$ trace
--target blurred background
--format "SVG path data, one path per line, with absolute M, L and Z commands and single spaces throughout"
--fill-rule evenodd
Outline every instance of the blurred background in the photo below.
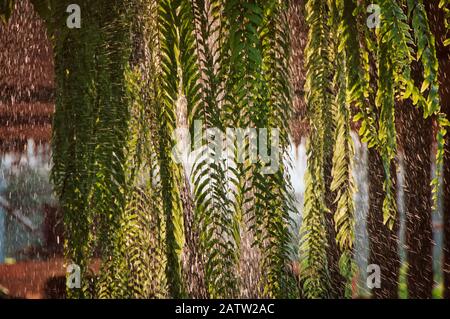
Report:
M 42 23 L 35 13 L 29 1 L 17 1 L 16 10 L 7 25 L 0 24 L 0 216 L 0 294 L 16 297 L 41 298 L 50 296 L 53 282 L 59 277 L 64 280 L 64 273 L 62 257 L 62 221 L 59 215 L 49 179 L 51 160 L 50 144 L 52 115 L 54 110 L 53 93 L 54 88 L 53 73 L 53 53 Z

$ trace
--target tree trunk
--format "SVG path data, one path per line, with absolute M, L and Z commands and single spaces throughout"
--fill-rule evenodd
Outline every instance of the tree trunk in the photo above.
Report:
M 367 223 L 370 249 L 369 264 L 374 264 L 380 266 L 381 276 L 381 284 L 380 288 L 373 288 L 371 297 L 379 299 L 397 298 L 398 294 L 399 257 L 398 254 L 398 217 L 391 231 L 383 223 L 383 217 L 382 208 L 384 197 L 383 183 L 384 177 L 381 155 L 373 148 L 369 148 L 369 210 Z
M 433 285 L 433 266 L 432 249 L 433 245 L 432 218 L 431 172 L 431 148 L 433 141 L 433 125 L 431 119 L 424 119 L 422 110 L 414 107 L 410 101 L 406 101 L 397 106 L 397 128 L 399 144 L 404 156 L 405 183 L 404 188 L 404 199 L 406 214 L 406 247 L 408 267 L 407 283 L 408 287 L 408 297 L 413 299 L 422 298 L 431 298 Z
M 437 55 L 439 62 L 439 76 L 440 88 L 441 106 L 448 119 L 450 119 L 450 46 L 445 47 L 443 44 L 445 39 L 450 36 L 445 27 L 445 18 L 443 10 L 438 8 L 438 1 L 432 0 L 425 0 L 430 26 L 432 31 L 435 36 L 436 42 Z M 444 286 L 444 297 L 450 300 L 450 134 L 447 134 L 444 159 L 444 170 L 443 177 L 444 181 L 443 192 L 443 203 L 444 215 L 443 219 L 444 239 L 443 264 Z
M 444 198 L 443 202 L 444 212 L 443 226 L 444 232 L 443 272 L 444 278 L 444 298 L 450 299 L 450 136 L 447 134 L 444 162 L 444 190 L 443 194 Z M 448 74 L 445 80 L 447 85 L 441 87 L 441 91 L 446 91 L 441 94 L 443 102 L 445 98 L 446 113 L 448 119 L 450 117 L 450 96 L 449 92 L 450 84 L 450 74 Z M 449 54 L 445 63 L 441 63 L 446 66 L 446 70 L 450 70 L 450 54 Z

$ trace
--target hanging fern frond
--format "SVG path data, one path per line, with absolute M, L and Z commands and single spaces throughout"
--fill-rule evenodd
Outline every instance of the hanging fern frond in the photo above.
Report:
M 94 58 L 102 42 L 100 25 L 92 12 L 86 11 L 84 18 L 87 23 L 86 27 L 80 30 L 72 30 L 66 34 L 59 32 L 55 35 L 55 44 L 56 106 L 53 123 L 53 136 L 52 140 L 53 158 L 53 165 L 51 175 L 64 217 L 64 221 L 66 237 L 65 244 L 65 254 L 68 261 L 76 264 L 80 267 L 81 273 L 82 289 L 68 289 L 68 297 L 90 297 L 90 289 L 86 277 L 89 261 L 92 256 L 94 238 L 91 228 L 94 222 L 94 212 L 91 208 L 91 202 L 92 190 L 96 182 L 95 163 L 95 148 L 100 142 L 96 134 L 96 122 L 99 110 L 96 100 L 97 63 Z M 54 15 L 59 16 L 59 10 L 65 11 L 63 3 L 54 10 Z M 65 29 L 63 25 L 56 25 L 55 28 Z M 56 16 L 55 21 L 59 21 Z
M 125 188 L 126 204 L 125 209 L 121 222 L 121 228 L 117 235 L 120 239 L 116 248 L 118 252 L 116 258 L 120 258 L 120 270 L 116 271 L 116 281 L 122 281 L 123 288 L 116 297 L 149 298 L 156 298 L 167 297 L 167 281 L 165 272 L 166 268 L 165 227 L 158 162 L 156 150 L 158 146 L 157 125 L 157 112 L 159 79 L 153 76 L 158 71 L 157 51 L 158 47 L 157 36 L 157 2 L 152 0 L 133 1 L 130 3 L 129 14 L 132 18 L 130 24 L 133 47 L 129 64 L 125 72 L 126 100 L 130 114 L 128 125 L 127 142 L 125 149 L 125 168 L 126 184 Z
M 446 131 L 446 127 L 450 124 L 446 118 L 445 114 L 441 113 L 441 106 L 439 92 L 439 82 L 438 78 L 439 74 L 439 65 L 436 53 L 435 39 L 430 28 L 425 8 L 422 0 L 415 1 L 413 0 L 408 0 L 408 13 L 412 20 L 412 24 L 417 51 L 416 58 L 423 65 L 423 81 L 419 90 L 414 83 L 410 83 L 409 88 L 405 93 L 404 98 L 410 97 L 415 104 L 422 108 L 425 118 L 432 116 L 436 117 L 438 126 L 438 130 L 436 138 L 437 142 L 437 148 L 435 156 L 436 160 L 436 168 L 435 175 L 432 181 L 432 187 L 434 207 L 437 207 L 443 163 L 444 145 Z
M 92 208 L 96 215 L 97 220 L 96 231 L 98 247 L 102 256 L 102 263 L 98 285 L 98 297 L 103 298 L 120 297 L 128 291 L 121 280 L 114 281 L 113 277 L 117 270 L 122 268 L 123 259 L 118 255 L 117 247 L 120 243 L 121 222 L 126 204 L 126 197 L 124 189 L 126 188 L 125 159 L 130 113 L 126 103 L 126 90 L 125 75 L 129 60 L 131 46 L 128 31 L 128 25 L 125 19 L 125 8 L 122 0 L 99 4 L 100 12 L 109 9 L 107 14 L 102 13 L 102 34 L 104 38 L 98 57 L 104 64 L 100 65 L 97 83 L 97 101 L 99 109 L 96 131 L 97 137 L 103 142 L 95 148 L 95 160 L 96 183 L 93 189 Z
M 328 22 L 329 16 L 329 9 L 325 1 L 309 0 L 306 5 L 306 21 L 309 27 L 308 40 L 305 52 L 306 56 L 306 67 L 307 71 L 305 87 L 307 106 L 310 119 L 310 134 L 307 145 L 307 153 L 308 159 L 305 180 L 306 186 L 303 213 L 303 220 L 301 229 L 302 241 L 300 248 L 300 254 L 302 266 L 301 272 L 303 284 L 303 294 L 309 298 L 321 298 L 329 296 L 330 286 L 327 262 L 327 246 L 325 218 L 325 214 L 329 213 L 329 209 L 325 204 L 325 186 L 324 165 L 327 149 L 331 140 L 330 136 L 331 126 L 331 111 L 332 99 L 331 94 L 332 64 L 330 60 L 330 34 Z
M 376 105 L 380 111 L 378 136 L 379 150 L 382 157 L 385 178 L 383 186 L 385 194 L 385 198 L 383 204 L 383 221 L 391 230 L 394 224 L 396 216 L 396 206 L 395 193 L 393 189 L 393 177 L 391 171 L 391 166 L 396 154 L 396 140 L 395 117 L 394 109 L 395 105 L 396 93 L 400 94 L 408 86 L 411 81 L 411 76 L 412 46 L 413 42 L 406 16 L 401 7 L 396 1 L 389 0 L 385 0 L 380 3 L 382 18 L 380 27 L 377 31 L 378 47 L 378 88 L 376 100 Z
M 417 47 L 416 59 L 422 63 L 423 67 L 423 75 L 424 79 L 421 86 L 420 91 L 422 94 L 426 92 L 427 94 L 426 98 L 420 101 L 424 112 L 424 117 L 427 117 L 438 112 L 440 107 L 438 75 L 438 61 L 436 55 L 436 50 L 434 37 L 430 29 L 423 1 L 408 0 L 408 12 L 412 19 L 412 25 L 414 33 L 415 42 Z M 411 94 L 412 101 L 417 105 L 417 101 L 421 99 L 420 93 L 413 88 L 410 91 L 406 92 L 404 98 L 408 98 Z
M 234 209 L 229 192 L 230 184 L 226 160 L 222 155 L 226 150 L 223 144 L 226 131 L 224 124 L 221 100 L 223 82 L 219 74 L 222 65 L 221 54 L 223 41 L 222 37 L 227 33 L 220 20 L 223 8 L 222 1 L 211 1 L 195 0 L 193 4 L 195 22 L 197 34 L 197 56 L 200 64 L 202 102 L 192 111 L 191 120 L 191 131 L 195 130 L 197 123 L 201 123 L 201 128 L 204 133 L 214 128 L 216 134 L 213 139 L 201 147 L 201 153 L 197 156 L 192 174 L 196 206 L 195 219 L 200 235 L 200 242 L 205 271 L 205 282 L 208 295 L 213 298 L 233 297 L 237 295 L 237 276 L 236 271 L 240 238 L 240 234 L 235 224 Z
M 289 81 L 290 40 L 288 24 L 288 6 L 277 1 L 264 1 L 264 19 L 260 34 L 262 49 L 262 66 L 263 82 L 261 86 L 261 93 L 264 103 L 259 108 L 259 115 L 254 121 L 258 128 L 276 129 L 277 136 L 274 131 L 267 132 L 267 140 L 260 138 L 258 148 L 260 162 L 254 172 L 253 184 L 256 200 L 255 214 L 256 218 L 261 220 L 262 229 L 260 230 L 264 235 L 259 243 L 262 254 L 262 262 L 261 269 L 266 273 L 262 281 L 264 295 L 273 298 L 285 298 L 295 296 L 295 287 L 293 278 L 287 271 L 287 261 L 292 254 L 291 237 L 288 228 L 291 222 L 289 213 L 294 211 L 292 194 L 293 190 L 289 182 L 289 177 L 285 164 L 286 155 L 289 144 L 289 123 L 282 119 L 291 118 L 292 104 L 291 87 Z M 269 157 L 265 154 L 268 147 L 272 149 Z
M 345 81 L 342 75 L 340 77 L 340 83 L 339 92 L 334 105 L 334 121 L 336 126 L 335 133 L 335 145 L 333 155 L 332 177 L 331 190 L 336 193 L 336 197 L 335 201 L 337 205 L 334 214 L 334 218 L 336 230 L 336 240 L 341 251 L 340 264 L 339 262 L 341 274 L 347 279 L 346 291 L 346 295 L 350 295 L 350 284 L 352 279 L 353 265 L 354 230 L 355 224 L 354 208 L 353 197 L 355 193 L 355 187 L 352 174 L 352 164 L 354 153 L 353 141 L 350 134 L 351 130 L 350 125 L 350 112 L 349 105 L 346 101 Z
M 447 30 L 450 30 L 450 1 L 448 0 L 440 0 L 439 5 L 440 8 L 444 11 L 446 19 L 445 22 Z M 448 38 L 444 41 L 444 45 L 446 46 L 450 45 L 450 38 Z M 448 33 L 449 34 L 450 36 L 450 33 Z
M 353 258 L 354 236 L 355 219 L 353 197 L 355 193 L 355 186 L 352 171 L 354 152 L 353 141 L 350 134 L 351 130 L 351 105 L 355 106 L 359 110 L 363 109 L 367 94 L 365 91 L 366 85 L 362 67 L 359 46 L 357 23 L 355 16 L 356 4 L 353 0 L 345 0 L 334 7 L 334 19 L 341 22 L 337 34 L 339 45 L 337 57 L 336 70 L 334 82 L 338 93 L 333 106 L 333 117 L 335 125 L 332 176 L 331 190 L 336 194 L 336 209 L 334 216 L 336 231 L 336 240 L 341 252 L 339 267 L 342 274 L 346 280 L 345 296 L 351 296 L 351 284 L 354 265 Z M 338 13 L 342 11 L 342 16 Z
M 164 0 L 159 2 L 158 11 L 158 20 L 161 67 L 161 96 L 162 102 L 159 114 L 159 161 L 164 209 L 166 217 L 167 276 L 170 294 L 174 298 L 181 297 L 186 293 L 183 284 L 182 265 L 181 261 L 184 242 L 184 234 L 183 215 L 180 190 L 184 182 L 181 165 L 174 161 L 172 150 L 175 146 L 174 133 L 176 126 L 176 111 L 177 103 L 181 97 L 186 100 L 186 106 L 188 114 L 194 108 L 199 99 L 198 90 L 198 74 L 196 68 L 195 39 L 193 31 L 193 23 L 191 3 L 186 0 Z
M 248 129 L 257 128 L 258 110 L 262 107 L 259 95 L 262 79 L 261 67 L 262 61 L 261 43 L 259 37 L 259 31 L 263 22 L 263 7 L 258 1 L 246 1 L 228 0 L 224 2 L 223 19 L 223 26 L 227 33 L 221 52 L 221 64 L 219 76 L 223 81 L 223 96 L 221 100 L 224 111 L 224 127 Z M 228 147 L 233 156 L 227 163 L 230 181 L 232 185 L 234 209 L 235 213 L 231 220 L 235 226 L 236 234 L 240 234 L 241 221 L 250 224 L 249 228 L 257 236 L 261 234 L 256 230 L 262 219 L 257 216 L 259 207 L 254 201 L 258 200 L 254 194 L 252 180 L 255 176 L 256 165 L 254 165 L 255 159 L 250 157 L 252 150 L 252 139 L 251 135 L 245 135 L 244 141 L 240 141 L 241 145 L 237 145 L 237 133 L 233 136 L 226 136 L 230 141 Z

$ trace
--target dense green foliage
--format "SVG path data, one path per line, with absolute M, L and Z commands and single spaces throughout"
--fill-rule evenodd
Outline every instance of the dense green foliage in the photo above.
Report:
M 438 135 L 437 165 L 442 164 L 443 140 L 447 121 L 440 111 L 438 90 L 436 50 L 422 1 L 410 1 L 406 2 L 389 0 L 379 2 L 381 12 L 379 26 L 370 30 L 365 20 L 358 20 L 359 15 L 370 3 L 358 5 L 357 1 L 319 1 L 311 0 L 306 3 L 307 23 L 310 29 L 306 55 L 307 78 L 305 89 L 307 97 L 311 130 L 308 147 L 309 151 L 303 226 L 304 232 L 302 245 L 305 265 L 303 290 L 307 297 L 327 297 L 332 291 L 326 258 L 327 244 L 323 234 L 326 230 L 325 216 L 331 209 L 325 206 L 327 176 L 324 176 L 324 169 L 328 163 L 327 153 L 333 152 L 333 167 L 331 189 L 335 194 L 337 206 L 333 212 L 341 258 L 339 266 L 344 277 L 351 278 L 352 268 L 353 226 L 354 222 L 352 196 L 354 190 L 351 172 L 352 144 L 350 136 L 349 119 L 353 109 L 357 111 L 354 120 L 361 122 L 360 135 L 369 147 L 374 147 L 382 158 L 384 174 L 384 193 L 383 214 L 386 227 L 392 228 L 396 217 L 396 199 L 393 184 L 392 163 L 397 153 L 395 108 L 398 101 L 410 98 L 423 112 L 424 117 L 435 116 L 440 127 Z M 411 64 L 417 60 L 423 67 L 423 83 L 414 83 L 411 74 Z M 334 112 L 331 108 L 333 91 L 336 97 Z M 438 188 L 438 177 L 433 181 L 435 195 Z M 339 60 L 334 68 L 330 61 Z M 332 151 L 327 144 L 336 146 Z M 339 41 L 337 50 L 334 42 Z M 327 133 L 331 128 L 334 133 Z
M 383 227 L 392 228 L 397 217 L 393 164 L 398 153 L 395 111 L 399 102 L 408 99 L 427 117 L 434 117 L 438 127 L 436 159 L 438 168 L 442 167 L 446 120 L 440 109 L 436 48 L 422 0 L 380 0 L 380 25 L 371 29 L 366 23 L 365 14 L 369 1 L 345 0 L 306 0 L 304 8 L 309 35 L 305 51 L 305 96 L 309 126 L 307 149 L 308 160 L 300 244 L 292 246 L 290 214 L 296 211 L 288 172 L 289 122 L 292 118 L 292 94 L 289 64 L 291 52 L 288 18 L 290 1 L 268 0 L 173 0 L 77 1 L 82 9 L 82 29 L 65 28 L 67 1 L 31 1 L 46 22 L 54 46 L 57 89 L 53 134 L 53 162 L 52 177 L 64 216 L 66 231 L 66 259 L 81 266 L 83 279 L 82 290 L 68 290 L 69 297 L 131 298 L 204 296 L 214 298 L 240 297 L 241 278 L 242 239 L 247 235 L 259 257 L 257 295 L 272 298 L 291 298 L 300 296 L 310 298 L 351 297 L 351 280 L 355 274 L 354 251 L 355 211 L 353 197 L 356 191 L 352 173 L 354 153 L 351 122 L 358 122 L 360 138 L 381 156 L 383 168 Z M 339 269 L 344 281 L 344 292 L 331 285 L 327 215 L 332 213 L 339 256 Z M 207 136 L 193 136 L 186 146 L 199 148 L 191 167 L 172 152 L 184 131 L 194 134 L 199 126 Z M 254 139 L 248 131 L 243 146 L 227 128 L 268 128 L 265 139 Z M 205 293 L 195 293 L 190 285 L 188 268 L 196 266 Z M 276 145 L 280 154 L 275 171 L 271 171 L 267 150 Z M 1 18 L 6 21 L 14 4 L 8 0 L 1 10 Z M 95 275 L 89 270 L 92 260 L 101 259 L 100 273 Z M 420 64 L 420 83 L 412 77 L 412 63 Z M 291 256 L 298 256 L 299 274 L 290 270 Z M 433 182 L 436 202 L 440 178 L 439 169 Z M 190 265 L 186 255 L 195 253 L 197 265 Z

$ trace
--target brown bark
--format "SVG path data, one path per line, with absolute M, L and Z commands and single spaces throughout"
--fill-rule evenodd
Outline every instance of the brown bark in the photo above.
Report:
M 444 236 L 443 267 L 444 285 L 444 298 L 450 299 L 450 136 L 447 136 L 446 143 L 445 155 L 444 160 L 444 189 L 443 196 L 444 218 L 443 222 Z M 450 85 L 449 81 L 450 77 L 448 75 L 446 79 L 446 84 L 445 88 L 446 92 L 441 95 L 442 99 L 447 99 L 445 100 L 446 106 L 446 112 L 447 118 L 450 118 L 450 96 L 449 91 Z M 446 70 L 450 70 L 450 60 L 446 60 L 445 64 L 447 68 Z
M 306 46 L 308 35 L 308 30 L 303 12 L 304 10 L 304 2 L 299 0 L 291 1 L 289 9 L 289 23 L 291 48 L 290 67 L 290 75 L 293 92 L 292 100 L 293 106 L 293 111 L 292 118 L 290 123 L 293 141 L 298 145 L 301 141 L 301 137 L 309 135 L 309 122 L 306 113 L 306 104 L 304 91 L 305 77 L 306 74 L 304 62 L 304 51 Z
M 450 46 L 445 47 L 443 44 L 445 39 L 450 37 L 450 33 L 445 29 L 445 18 L 443 10 L 438 8 L 438 1 L 432 0 L 425 0 L 426 8 L 431 29 L 435 36 L 436 42 L 437 55 L 439 62 L 439 74 L 440 90 L 441 106 L 448 119 L 450 119 Z M 444 298 L 450 299 L 450 135 L 447 133 L 444 161 L 444 176 L 443 197 L 444 221 L 443 219 L 444 237 L 443 265 L 444 283 Z
M 432 219 L 431 174 L 431 146 L 433 142 L 433 125 L 431 119 L 424 119 L 422 110 L 415 107 L 408 100 L 397 106 L 397 128 L 399 144 L 404 156 L 405 183 L 404 188 L 404 201 L 406 213 L 406 247 L 408 267 L 407 281 L 409 298 L 431 298 L 433 285 L 433 267 L 432 252 L 433 244 Z
M 394 225 L 393 229 L 389 230 L 387 226 L 383 224 L 383 218 L 382 207 L 385 194 L 383 188 L 384 175 L 381 157 L 375 149 L 371 148 L 369 151 L 369 201 L 370 203 L 367 223 L 370 249 L 369 264 L 375 264 L 379 266 L 381 271 L 381 288 L 373 288 L 372 293 L 373 298 L 379 299 L 398 298 L 398 283 L 399 267 L 400 263 L 398 253 L 398 218 Z
M 444 240 L 443 263 L 444 287 L 444 298 L 450 299 L 450 136 L 447 136 L 446 147 L 444 161 L 444 190 L 443 194 L 444 202 L 443 200 L 444 214 L 443 226 L 444 232 Z M 449 91 L 450 84 L 447 76 L 447 91 L 445 95 L 446 101 L 446 114 L 449 119 L 450 117 L 450 104 L 449 106 L 450 96 Z M 450 64 L 447 60 L 446 64 L 448 68 L 447 70 L 450 70 Z
M 186 287 L 188 295 L 192 298 L 199 299 L 203 299 L 208 297 L 208 295 L 204 277 L 205 273 L 204 263 L 199 250 L 200 246 L 198 230 L 194 222 L 194 204 L 189 184 L 189 180 L 187 176 L 185 176 L 181 196 L 183 209 L 184 223 L 184 229 L 186 236 L 186 246 L 184 249 L 185 258 L 183 268 L 184 274 L 186 281 L 187 287 Z

